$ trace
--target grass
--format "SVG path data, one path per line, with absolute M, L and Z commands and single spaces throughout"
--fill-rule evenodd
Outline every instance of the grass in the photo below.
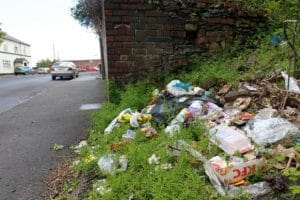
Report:
M 151 92 L 157 87 L 148 80 L 144 80 L 136 83 L 135 85 L 131 84 L 121 88 L 114 82 L 110 82 L 110 95 L 111 103 L 103 103 L 103 109 L 91 114 L 91 122 L 88 141 L 89 145 L 82 148 L 79 157 L 80 162 L 74 168 L 81 173 L 97 173 L 107 177 L 107 181 L 106 186 L 112 190 L 102 195 L 94 187 L 88 194 L 87 199 L 128 199 L 132 194 L 137 199 L 227 199 L 218 194 L 208 179 L 203 169 L 202 164 L 185 151 L 181 151 L 180 155 L 174 156 L 168 148 L 168 145 L 173 145 L 178 139 L 183 139 L 193 146 L 196 150 L 202 153 L 206 158 L 210 158 L 216 155 L 225 155 L 218 147 L 211 143 L 206 135 L 206 129 L 201 121 L 197 121 L 191 124 L 187 127 L 183 127 L 179 133 L 173 137 L 169 137 L 164 132 L 164 128 L 156 124 L 152 124 L 160 134 L 159 136 L 151 139 L 147 138 L 141 133 L 140 129 L 135 129 L 137 134 L 135 139 L 126 145 L 114 151 L 117 156 L 121 155 L 125 155 L 128 161 L 128 167 L 126 171 L 112 174 L 105 174 L 101 172 L 97 164 L 98 158 L 111 152 L 111 144 L 120 142 L 123 134 L 131 127 L 125 124 L 114 129 L 112 133 L 108 135 L 103 135 L 103 132 L 106 127 L 121 111 L 127 108 L 139 111 L 146 107 L 151 98 Z M 239 80 L 251 80 L 256 77 L 264 77 L 270 75 L 278 69 L 285 69 L 288 67 L 287 52 L 287 46 L 282 46 L 272 47 L 268 45 L 267 39 L 264 39 L 257 49 L 238 51 L 224 52 L 209 60 L 205 60 L 199 57 L 193 57 L 193 69 L 179 74 L 171 74 L 165 77 L 165 84 L 174 79 L 178 79 L 184 82 L 189 82 L 193 85 L 201 86 L 210 82 L 217 84 L 230 83 L 237 86 Z M 150 165 L 147 160 L 153 153 L 160 157 L 160 164 L 156 165 Z M 159 169 L 159 165 L 171 163 L 172 169 L 167 170 Z M 253 176 L 251 180 L 261 180 L 263 175 L 258 173 Z M 250 67 L 246 64 L 250 56 L 255 58 Z M 240 199 L 248 199 L 249 197 L 242 196 Z M 175 117 L 170 115 L 170 120 Z

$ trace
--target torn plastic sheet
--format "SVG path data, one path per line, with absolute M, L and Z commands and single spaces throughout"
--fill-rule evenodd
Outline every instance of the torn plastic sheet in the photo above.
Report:
M 218 146 L 226 153 L 229 155 L 232 155 L 237 152 L 244 153 L 249 152 L 252 148 L 252 146 L 250 141 L 247 137 L 241 130 L 237 130 L 230 127 L 224 124 L 221 124 L 209 130 L 209 137 L 212 142 Z
M 126 114 L 132 114 L 132 112 L 130 108 L 126 108 L 128 109 L 123 110 L 117 117 L 113 119 L 111 123 L 106 127 L 108 128 L 105 128 L 104 132 L 105 136 L 106 134 L 110 134 L 115 127 L 119 126 L 118 118 L 123 115 Z
M 265 145 L 274 143 L 282 139 L 287 135 L 289 134 L 294 135 L 298 133 L 298 128 L 287 120 L 279 117 L 275 117 L 277 118 L 261 119 L 254 118 L 254 120 L 250 120 L 247 124 L 244 129 L 246 132 L 248 137 L 252 139 L 256 144 L 261 145 Z
M 285 88 L 290 91 L 300 93 L 300 89 L 299 87 L 296 79 L 290 76 L 290 78 L 286 72 L 281 72 L 283 79 L 284 77 L 285 83 Z
M 229 186 L 229 188 L 227 194 L 232 198 L 236 198 L 240 195 L 245 193 L 250 195 L 251 197 L 251 199 L 255 199 L 259 197 L 267 194 L 271 192 L 272 192 L 272 188 L 270 187 L 269 183 L 265 182 L 260 182 L 249 185 L 237 187 L 235 186 Z

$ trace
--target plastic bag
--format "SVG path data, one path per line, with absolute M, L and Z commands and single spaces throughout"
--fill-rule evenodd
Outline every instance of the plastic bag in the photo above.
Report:
M 99 168 L 104 172 L 109 173 L 113 173 L 114 169 L 113 168 L 114 158 L 114 154 L 108 154 L 104 156 L 103 156 L 99 159 L 98 164 Z
M 115 172 L 116 171 L 125 171 L 127 168 L 128 162 L 125 156 L 123 155 L 121 155 L 117 160 L 115 154 L 108 154 L 103 156 L 98 160 L 98 165 L 101 170 L 106 173 L 111 173 L 111 174 Z
M 125 140 L 131 140 L 135 138 L 136 134 L 134 131 L 129 129 L 130 130 L 127 130 L 125 134 L 122 135 L 122 139 Z
M 247 124 L 244 129 L 246 132 L 248 137 L 250 137 L 255 143 L 259 145 L 263 145 L 263 146 L 269 143 L 274 143 L 282 139 L 288 134 L 295 134 L 298 132 L 298 128 L 285 119 L 278 117 L 274 118 L 264 119 L 256 118 L 255 116 L 254 120 L 250 120 Z
M 128 108 L 124 110 L 115 118 L 114 119 L 105 129 L 104 132 L 105 136 L 106 134 L 110 134 L 115 127 L 119 126 L 119 124 L 118 120 L 122 115 L 127 114 L 132 114 L 132 112 L 130 108 Z
M 177 97 L 180 96 L 188 94 L 190 88 L 190 84 L 188 83 L 182 83 L 181 81 L 177 80 L 172 80 L 166 87 L 167 91 L 171 94 Z
M 188 109 L 188 113 L 194 118 L 200 115 L 201 115 L 201 114 L 203 110 L 203 102 L 201 101 L 193 101 L 191 105 L 190 105 Z
M 285 87 L 287 90 L 295 92 L 300 93 L 300 89 L 299 87 L 296 79 L 290 76 L 290 78 L 286 72 L 281 72 L 283 79 L 284 77 L 285 83 Z
M 264 182 L 259 182 L 257 183 L 245 186 L 236 187 L 234 186 L 230 186 L 228 192 L 227 192 L 230 197 L 235 198 L 244 193 L 246 193 L 250 195 L 251 197 L 251 199 L 255 199 L 259 197 L 267 194 L 271 192 L 272 190 L 272 189 L 269 184 L 270 183 Z
M 252 146 L 250 141 L 242 131 L 239 131 L 228 126 L 223 124 L 221 124 L 209 130 L 209 136 L 211 141 L 217 145 L 226 153 L 230 155 L 232 155 L 236 152 L 245 153 L 251 150 Z
M 140 125 L 150 121 L 152 119 L 152 115 L 150 114 L 142 114 L 138 112 L 136 112 L 132 114 L 130 120 L 130 125 L 135 128 L 139 127 Z

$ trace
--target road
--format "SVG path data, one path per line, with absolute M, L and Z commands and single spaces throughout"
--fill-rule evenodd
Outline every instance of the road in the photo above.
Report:
M 103 88 L 103 84 L 102 80 L 95 78 L 99 73 L 81 73 L 79 78 L 72 80 L 61 80 L 51 81 L 49 75 L 8 76 L 4 77 L 0 77 L 0 200 L 5 199 L 40 199 L 40 193 L 45 191 L 45 187 L 41 181 L 49 172 L 49 170 L 53 168 L 66 157 L 70 154 L 69 146 L 77 144 L 82 138 L 86 136 L 86 132 L 89 122 L 88 114 L 91 110 L 80 110 L 81 104 L 100 103 L 104 100 Z M 61 151 L 54 151 L 51 149 L 55 143 L 64 145 L 65 148 Z

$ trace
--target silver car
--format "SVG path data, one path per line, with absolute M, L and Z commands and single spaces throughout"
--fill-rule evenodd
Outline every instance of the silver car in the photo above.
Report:
M 70 62 L 55 62 L 51 68 L 51 76 L 53 81 L 54 79 L 55 81 L 56 77 L 60 77 L 61 79 L 66 77 L 71 79 L 74 78 L 79 77 L 79 71 L 77 67 L 74 63 Z

